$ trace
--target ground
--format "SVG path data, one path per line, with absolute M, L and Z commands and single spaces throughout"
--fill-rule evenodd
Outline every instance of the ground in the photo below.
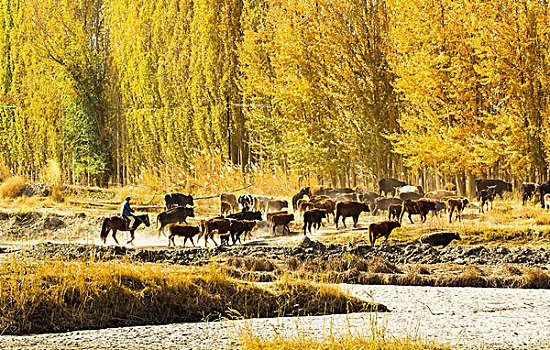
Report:
M 273 234 L 265 221 L 253 231 L 253 238 L 240 245 L 204 247 L 204 240 L 199 240 L 197 247 L 168 247 L 168 238 L 158 234 L 155 217 L 161 210 L 161 196 L 144 195 L 136 196 L 135 206 L 139 213 L 148 213 L 153 224 L 149 228 L 139 227 L 133 245 L 116 246 L 110 236 L 105 247 L 99 236 L 102 220 L 118 212 L 119 199 L 128 194 L 114 191 L 84 188 L 71 191 L 60 204 L 47 197 L 32 197 L 0 201 L 0 253 L 22 253 L 39 258 L 54 257 L 66 260 L 92 257 L 104 260 L 116 259 L 152 263 L 187 265 L 204 265 L 212 262 L 223 265 L 231 276 L 248 281 L 269 282 L 288 276 L 304 277 L 327 283 L 343 283 L 359 285 L 388 285 L 473 287 L 550 288 L 548 271 L 550 255 L 550 214 L 532 202 L 523 207 L 518 196 L 511 196 L 494 202 L 494 208 L 485 213 L 480 213 L 476 201 L 468 207 L 462 217 L 462 221 L 449 223 L 447 214 L 443 213 L 440 217 L 430 214 L 426 223 L 421 223 L 419 216 L 413 216 L 414 224 L 404 217 L 402 227 L 395 230 L 386 243 L 380 240 L 374 248 L 369 247 L 366 230 L 370 223 L 386 219 L 386 213 L 375 216 L 365 213 L 361 215 L 358 228 L 352 228 L 352 218 L 347 218 L 348 229 L 336 229 L 332 217 L 325 221 L 321 229 L 306 237 L 302 234 L 302 222 L 300 218 L 291 225 L 291 235 Z M 446 248 L 431 247 L 419 244 L 418 239 L 424 233 L 444 230 L 461 233 L 462 241 L 454 241 Z M 219 215 L 218 198 L 196 200 L 196 217 L 187 219 L 190 224 L 198 224 L 199 220 Z M 406 304 L 395 298 L 385 302 L 390 309 L 404 309 Z M 129 233 L 118 233 L 120 243 L 129 240 Z M 181 245 L 183 238 L 176 238 L 176 244 Z M 0 259 L 5 259 L 10 254 L 0 254 Z M 450 338 L 449 343 L 461 345 Z M 510 293 L 522 294 L 511 288 Z M 531 346 L 545 348 L 538 343 Z

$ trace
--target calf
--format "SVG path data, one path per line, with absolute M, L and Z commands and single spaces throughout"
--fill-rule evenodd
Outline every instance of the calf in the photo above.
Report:
M 180 236 L 184 237 L 183 247 L 189 238 L 194 248 L 195 246 L 193 241 L 193 237 L 199 234 L 200 230 L 198 226 L 172 224 L 168 226 L 169 233 L 168 244 L 169 247 L 171 243 L 176 247 L 174 240 L 175 236 Z
M 520 190 L 522 197 L 523 204 L 524 206 L 526 201 L 532 199 L 537 191 L 537 189 L 539 185 L 538 183 L 523 183 Z
M 361 212 L 370 212 L 368 204 L 360 202 L 354 201 L 349 201 L 347 202 L 341 202 L 337 203 L 336 208 L 336 213 L 335 220 L 336 228 L 338 228 L 338 222 L 340 217 L 342 217 L 342 223 L 345 229 L 346 228 L 345 221 L 346 218 L 352 216 L 354 223 L 354 228 L 356 228 L 359 216 Z
M 428 244 L 431 246 L 442 246 L 443 248 L 450 244 L 452 240 L 462 240 L 458 233 L 452 232 L 436 232 L 429 234 L 425 234 L 420 237 L 420 243 L 424 244 Z
M 403 217 L 405 213 L 409 213 L 408 214 L 409 219 L 413 225 L 414 223 L 412 220 L 412 216 L 413 214 L 420 215 L 421 213 L 418 203 L 416 200 L 407 199 L 403 201 L 402 206 L 401 214 L 398 221 L 401 222 Z
M 216 246 L 217 244 L 214 239 L 214 232 L 216 232 L 220 238 L 221 242 L 224 243 L 224 242 L 228 243 L 229 241 L 231 222 L 227 219 L 212 219 L 205 222 L 205 246 L 206 248 L 209 238 L 213 241 Z
M 544 209 L 550 209 L 550 193 L 546 193 L 543 197 Z
M 288 208 L 288 201 L 286 200 L 282 200 L 272 199 L 267 202 L 266 213 L 268 213 L 271 211 L 280 211 L 284 208 Z
M 443 201 L 437 200 L 435 206 L 434 214 L 435 214 L 440 217 L 440 212 L 442 211 L 446 211 L 447 203 Z
M 375 199 L 375 206 L 373 212 L 374 215 L 376 215 L 378 211 L 379 210 L 384 211 L 388 210 L 389 206 L 392 204 L 402 204 L 402 200 L 398 198 L 389 197 L 380 197 Z
M 378 193 L 374 192 L 367 192 L 359 196 L 359 201 L 368 203 L 370 208 L 375 208 L 375 199 L 381 197 Z
M 456 210 L 456 217 L 458 217 L 458 220 L 461 221 L 461 214 L 462 212 L 469 202 L 468 203 L 468 199 L 455 197 L 456 198 L 449 198 L 447 201 L 447 209 L 449 212 L 449 221 L 451 224 L 452 220 L 452 215 L 455 210 Z
M 304 213 L 304 220 L 303 231 L 305 236 L 306 234 L 306 227 L 309 231 L 311 235 L 312 231 L 312 229 L 311 231 L 312 226 L 318 230 L 320 228 L 321 224 L 323 218 L 326 218 L 326 213 L 324 210 L 320 209 L 312 209 L 314 210 L 309 210 Z
M 405 200 L 402 205 L 402 209 L 400 218 L 399 219 L 400 223 L 405 212 L 409 213 L 408 214 L 409 220 L 413 223 L 412 219 L 412 215 L 416 214 L 421 216 L 421 220 L 424 224 L 427 218 L 427 214 L 431 211 L 436 211 L 436 202 L 428 199 L 422 199 L 418 200 Z
M 220 206 L 221 214 L 222 216 L 230 213 L 232 209 L 232 207 L 230 203 L 225 201 L 221 201 Z
M 400 204 L 391 204 L 388 208 L 388 220 L 399 220 L 401 215 L 402 207 L 402 205 Z
M 285 232 L 285 227 L 287 231 L 290 235 L 289 223 L 294 220 L 294 215 L 292 214 L 278 214 L 271 217 L 271 221 L 273 226 L 273 234 L 275 234 L 276 227 L 279 226 L 283 226 L 283 235 Z
M 245 221 L 239 220 L 231 220 L 230 227 L 230 235 L 234 245 L 238 240 L 241 244 L 241 235 L 246 236 L 247 233 L 250 233 L 255 226 L 256 225 L 256 221 L 250 220 Z
M 491 205 L 491 210 L 493 207 L 493 201 L 495 197 L 496 186 L 488 186 L 487 189 L 484 189 L 479 192 L 479 197 L 480 207 L 479 211 L 483 213 L 484 213 L 484 207 L 486 203 L 488 207 L 489 205 L 489 201 Z
M 239 210 L 239 206 L 236 195 L 231 193 L 222 193 L 220 196 L 220 201 L 222 202 L 226 202 L 230 204 L 234 212 L 238 212 Z
M 384 222 L 371 223 L 368 230 L 369 234 L 369 240 L 371 247 L 374 247 L 375 242 L 377 238 L 381 237 L 385 237 L 386 242 L 391 232 L 396 228 L 402 225 L 397 221 L 382 221 Z
M 306 211 L 307 210 L 313 209 L 314 203 L 307 201 L 309 200 L 303 199 L 299 199 L 298 202 L 297 206 L 299 213 L 302 213 Z

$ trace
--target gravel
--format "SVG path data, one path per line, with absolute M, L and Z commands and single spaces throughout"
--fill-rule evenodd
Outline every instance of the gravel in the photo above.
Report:
M 201 263 L 210 260 L 230 257 L 265 256 L 272 259 L 285 260 L 293 256 L 301 261 L 318 258 L 325 259 L 336 258 L 352 254 L 369 259 L 375 256 L 383 258 L 394 264 L 427 264 L 450 263 L 465 265 L 469 264 L 488 265 L 500 265 L 508 263 L 520 264 L 531 267 L 537 267 L 547 270 L 550 259 L 550 249 L 540 248 L 535 249 L 520 247 L 510 249 L 503 247 L 468 246 L 452 245 L 442 249 L 433 248 L 428 245 L 414 244 L 403 246 L 383 243 L 372 248 L 365 244 L 349 244 L 345 245 L 335 244 L 326 245 L 306 238 L 302 243 L 292 247 L 287 247 L 260 245 L 248 245 L 186 248 L 161 248 L 149 249 L 74 243 L 56 243 L 48 242 L 32 245 L 26 254 L 38 258 L 53 257 L 70 259 L 95 257 L 105 260 L 127 257 L 134 261 L 171 263 L 185 265 Z
M 279 318 L 200 323 L 191 323 L 81 331 L 65 333 L 22 336 L 0 336 L 0 348 L 27 349 L 230 349 L 239 347 L 239 332 L 248 331 L 271 340 L 276 336 L 289 337 L 298 334 L 306 334 L 319 340 L 326 339 L 331 334 L 369 334 L 368 330 L 375 324 L 386 329 L 386 335 L 398 337 L 412 336 L 460 348 L 473 349 L 550 349 L 550 290 L 536 290 L 423 287 L 342 285 L 341 287 L 356 296 L 388 305 L 393 312 L 374 315 L 365 313 L 294 318 Z

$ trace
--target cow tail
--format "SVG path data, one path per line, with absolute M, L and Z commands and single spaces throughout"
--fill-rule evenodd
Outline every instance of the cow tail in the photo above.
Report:
M 107 236 L 107 226 L 109 219 L 110 218 L 105 218 L 103 222 L 101 230 L 101 234 L 100 235 L 102 239 L 105 239 Z

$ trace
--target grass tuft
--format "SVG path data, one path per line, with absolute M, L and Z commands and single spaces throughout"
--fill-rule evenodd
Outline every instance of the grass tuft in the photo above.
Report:
M 52 332 L 62 332 L 71 330 L 187 322 L 233 317 L 237 314 L 243 317 L 263 317 L 313 315 L 379 310 L 386 311 L 385 306 L 367 303 L 342 293 L 338 289 L 301 281 L 284 281 L 265 288 L 229 278 L 225 269 L 213 264 L 206 268 L 170 267 L 148 264 L 113 262 L 65 262 L 53 260 L 41 261 L 13 256 L 0 269 L 0 333 L 5 334 L 22 334 Z

